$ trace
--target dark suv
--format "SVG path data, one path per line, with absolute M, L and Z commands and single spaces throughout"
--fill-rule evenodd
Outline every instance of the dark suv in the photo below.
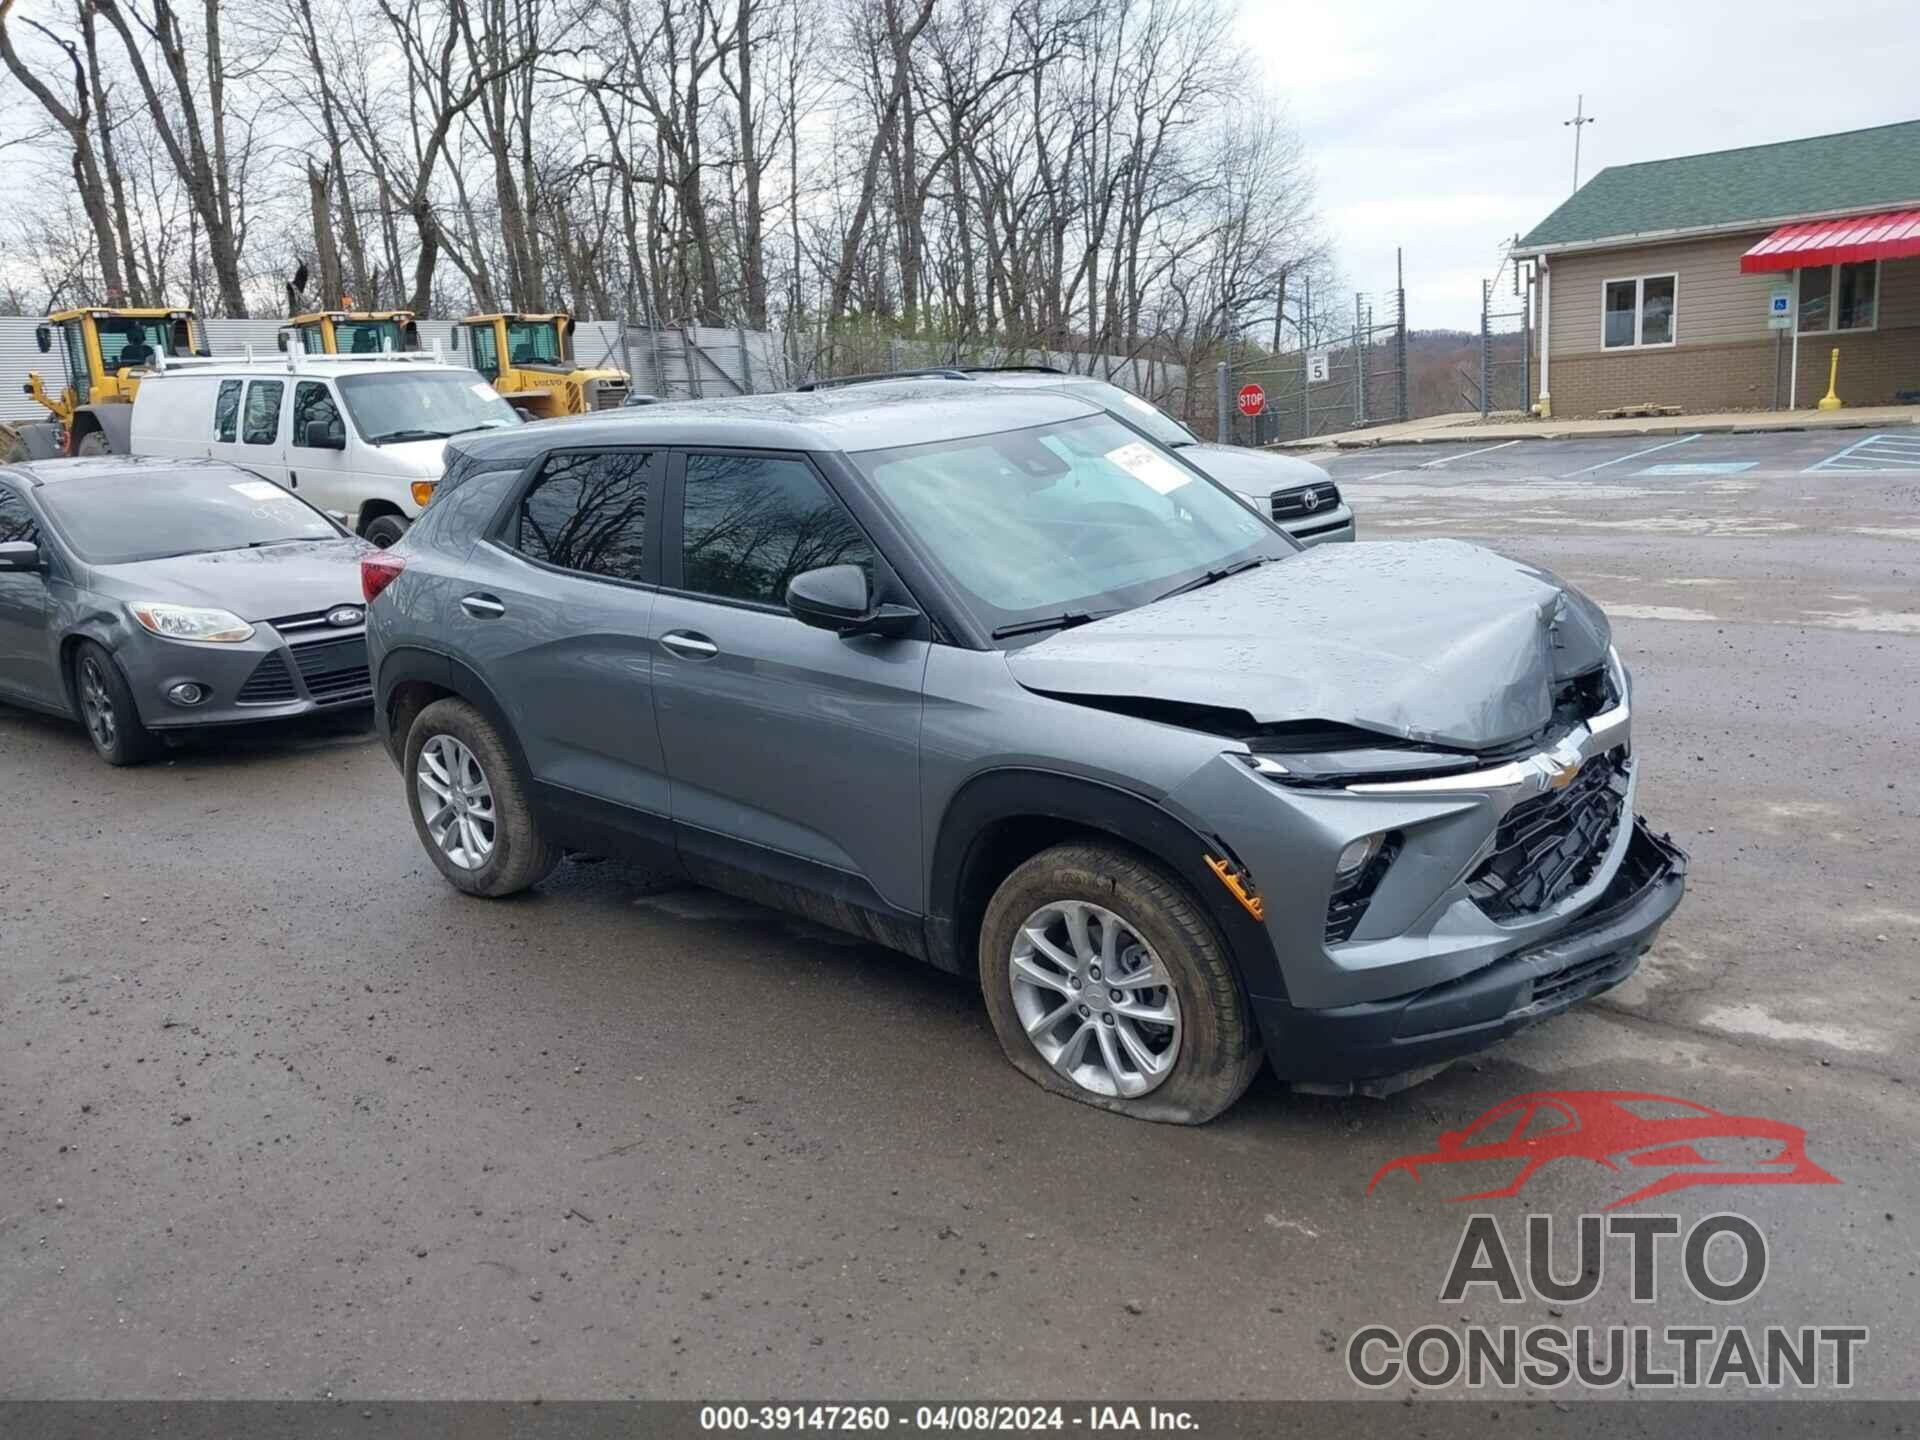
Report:
M 1079 1100 L 1147 1118 L 1200 1122 L 1231 1104 L 1268 1053 L 1282 1076 L 1311 1087 L 1386 1090 L 1621 981 L 1680 899 L 1685 858 L 1635 820 L 1628 681 L 1597 607 L 1550 576 L 1456 541 L 1301 547 L 1218 485 L 1094 405 L 1066 395 L 934 383 L 660 406 L 458 440 L 435 499 L 401 544 L 362 561 L 379 715 L 427 854 L 463 892 L 500 897 L 539 882 L 569 849 L 670 861 L 694 880 L 805 914 L 978 979 L 1006 1055 L 1034 1081 Z

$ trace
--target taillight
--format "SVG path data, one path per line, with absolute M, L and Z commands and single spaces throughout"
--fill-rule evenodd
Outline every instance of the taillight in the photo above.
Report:
M 389 550 L 375 550 L 362 555 L 360 561 L 360 576 L 364 599 L 370 603 L 399 576 L 406 566 L 406 558 Z

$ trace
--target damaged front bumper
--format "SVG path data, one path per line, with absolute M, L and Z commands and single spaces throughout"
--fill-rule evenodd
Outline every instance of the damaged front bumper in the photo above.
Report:
M 1388 1094 L 1423 1079 L 1445 1065 L 1613 987 L 1630 976 L 1683 895 L 1688 862 L 1684 852 L 1636 818 L 1621 865 L 1593 905 L 1549 937 L 1465 975 L 1402 996 L 1330 1008 L 1301 1009 L 1282 1000 L 1251 997 L 1269 1056 L 1278 1073 L 1301 1089 L 1322 1093 Z

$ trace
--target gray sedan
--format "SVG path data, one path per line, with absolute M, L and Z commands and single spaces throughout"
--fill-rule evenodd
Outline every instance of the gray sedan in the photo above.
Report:
M 0 700 L 81 719 L 101 757 L 115 766 L 137 763 L 155 749 L 157 733 L 187 727 L 264 720 L 366 705 L 371 698 L 357 557 L 368 547 L 317 509 L 250 472 L 217 462 L 100 457 L 0 467 Z

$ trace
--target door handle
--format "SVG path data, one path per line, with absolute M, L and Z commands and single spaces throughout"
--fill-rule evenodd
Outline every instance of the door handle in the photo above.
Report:
M 506 607 L 494 597 L 484 594 L 472 594 L 462 597 L 459 603 L 467 613 L 475 618 L 496 618 L 506 614 Z
M 660 642 L 663 647 L 682 658 L 693 660 L 713 659 L 719 652 L 719 647 L 707 637 L 690 632 L 674 631 L 661 635 Z

